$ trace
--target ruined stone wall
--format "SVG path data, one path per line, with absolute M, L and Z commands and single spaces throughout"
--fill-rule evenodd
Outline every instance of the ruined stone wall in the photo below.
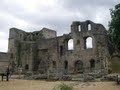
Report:
M 19 61 L 19 65 L 22 67 L 23 71 L 23 72 L 28 71 L 32 71 L 33 69 L 33 62 L 34 58 L 35 54 L 34 56 L 35 52 L 35 43 L 33 42 L 24 42 L 24 41 L 20 43 L 19 52 L 19 58 L 20 56 Z
M 58 53 L 57 46 L 57 42 L 56 38 L 52 39 L 44 39 L 39 42 L 37 42 L 37 59 L 39 63 L 38 71 L 41 72 L 42 72 L 43 69 L 46 73 L 49 68 L 50 71 L 54 71 L 52 70 L 54 69 L 55 72 L 58 68 Z M 55 68 L 52 67 L 54 67 L 53 64 L 54 62 L 55 64 Z M 46 68 L 43 68 L 44 67 Z
M 41 73 L 45 73 L 49 72 L 54 73 L 54 72 L 58 73 L 69 74 L 77 73 L 81 73 L 88 72 L 86 73 L 98 71 L 100 72 L 103 71 L 108 70 L 108 61 L 110 57 L 109 55 L 108 46 L 108 39 L 107 32 L 103 26 L 104 25 L 93 23 L 94 22 L 88 20 L 84 22 L 74 21 L 71 26 L 71 31 L 69 34 L 65 34 L 62 36 L 56 37 L 56 32 L 52 30 L 45 28 L 44 28 L 40 31 L 30 32 L 26 32 L 14 28 L 10 30 L 9 45 L 9 52 L 10 52 L 12 56 L 10 60 L 12 64 L 13 62 L 18 68 L 18 66 L 22 67 L 24 72 L 29 71 L 37 72 Z M 86 43 L 89 36 L 92 40 L 92 48 L 88 48 Z M 70 39 L 72 39 L 74 48 L 71 50 L 69 50 L 68 43 Z
M 48 29 L 46 28 L 44 28 L 40 31 L 30 32 L 26 32 L 19 29 L 13 28 L 10 29 L 9 40 L 9 52 L 11 55 L 10 62 L 13 66 L 14 69 L 17 69 L 13 71 L 18 71 L 19 68 L 22 68 L 23 72 L 29 71 L 33 71 L 36 67 L 38 67 L 37 69 L 38 71 L 39 65 L 35 66 L 37 65 L 34 63 L 38 62 L 39 64 L 39 61 L 41 58 L 38 57 L 40 57 L 39 52 L 41 52 L 44 56 L 44 57 L 42 55 L 42 58 L 43 62 L 44 61 L 49 59 L 48 58 L 48 54 L 50 53 L 53 51 L 51 51 L 52 49 L 50 44 L 51 40 L 50 40 L 46 40 L 47 37 L 47 39 L 52 38 L 56 36 L 56 32 Z M 48 51 L 50 52 L 46 54 L 43 54 L 44 50 L 45 49 L 51 49 Z M 58 45 L 54 45 L 53 44 L 55 43 L 53 42 L 52 46 L 53 45 L 54 46 L 53 47 Z M 47 59 L 43 59 L 44 58 L 46 58 L 47 58 Z M 54 41 L 56 40 L 52 40 L 53 41 Z M 48 46 L 49 44 L 49 48 Z
M 102 68 L 103 70 L 107 69 L 107 62 L 109 58 L 109 54 L 107 46 L 107 32 L 103 26 L 99 24 L 96 24 L 90 21 L 83 22 L 79 22 L 75 21 L 77 22 L 73 22 L 71 26 L 71 33 L 70 38 L 64 38 L 64 35 L 59 41 L 59 45 L 60 43 L 59 48 L 61 44 L 62 47 L 63 45 L 63 54 L 60 58 L 62 61 L 62 67 L 64 70 L 64 61 L 68 61 L 68 71 L 69 73 L 73 73 L 77 70 L 75 70 L 76 66 L 75 63 L 79 61 L 80 64 L 80 61 L 82 66 L 83 64 L 83 71 L 86 72 L 97 71 L 99 70 L 100 72 Z M 65 41 L 70 40 L 68 39 L 72 38 L 74 43 L 74 48 L 73 50 L 69 50 L 66 48 L 66 44 Z M 92 46 L 94 47 L 90 48 L 86 48 L 86 44 L 85 46 L 86 40 L 89 37 L 93 38 L 92 39 Z M 94 64 L 95 64 L 94 68 L 92 67 L 90 61 L 93 60 L 94 60 Z M 91 26 L 91 28 L 92 29 L 88 30 L 88 24 L 92 25 Z M 80 26 L 81 28 L 78 27 Z M 82 30 L 79 30 L 80 29 Z
M 54 38 L 56 37 L 56 31 L 51 30 L 46 28 L 43 28 L 41 31 L 42 34 L 45 39 Z
M 20 63 L 20 48 L 21 50 L 20 46 L 21 48 L 20 40 L 21 42 L 24 38 L 25 32 L 21 30 L 15 28 L 11 28 L 9 32 L 9 40 L 8 49 L 8 53 L 10 53 L 10 59 L 11 67 L 15 69 L 14 71 L 17 71 L 17 68 Z

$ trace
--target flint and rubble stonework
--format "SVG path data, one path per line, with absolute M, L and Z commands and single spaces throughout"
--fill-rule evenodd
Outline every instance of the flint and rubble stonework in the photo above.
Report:
M 23 73 L 29 71 L 34 72 L 38 72 L 41 74 L 45 74 L 48 72 L 60 74 L 60 73 L 65 74 L 72 74 L 88 72 L 96 72 L 94 71 L 101 72 L 106 72 L 108 71 L 110 55 L 108 50 L 108 39 L 107 32 L 103 25 L 94 23 L 94 22 L 88 20 L 84 22 L 76 21 L 72 22 L 71 26 L 71 30 L 69 34 L 65 34 L 62 36 L 58 36 L 56 35 L 56 31 L 45 28 L 44 28 L 40 31 L 30 32 L 26 32 L 22 30 L 15 28 L 11 28 L 10 30 L 9 37 L 9 41 L 8 54 L 9 52 L 11 54 L 10 59 L 10 63 L 13 70 L 16 71 L 21 67 Z M 86 48 L 86 39 L 89 37 L 93 38 L 92 39 L 92 48 Z M 73 50 L 69 50 L 68 47 L 68 41 L 73 38 Z M 90 30 L 88 30 L 88 25 L 90 25 Z

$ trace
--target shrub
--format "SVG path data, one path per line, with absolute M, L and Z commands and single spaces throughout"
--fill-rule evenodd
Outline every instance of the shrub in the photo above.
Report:
M 73 90 L 73 87 L 64 83 L 62 83 L 56 87 L 53 88 L 53 90 Z

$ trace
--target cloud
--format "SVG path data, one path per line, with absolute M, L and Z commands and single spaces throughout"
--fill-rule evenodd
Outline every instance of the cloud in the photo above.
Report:
M 0 39 L 0 43 L 5 42 L 5 45 L 0 46 L 0 51 L 6 51 L 7 49 L 7 40 L 9 33 L 9 28 L 14 27 L 27 31 L 31 31 L 40 30 L 44 27 L 50 28 L 51 29 L 56 30 L 58 35 L 61 35 L 65 33 L 69 33 L 70 31 L 70 25 L 72 22 L 73 21 L 84 21 L 88 19 L 94 21 L 92 22 L 101 23 L 107 28 L 108 24 L 108 22 L 110 19 L 110 14 L 109 9 L 114 7 L 118 2 L 119 4 L 119 0 L 78 0 L 1 0 L 0 7 L 0 32 L 1 34 Z M 5 34 L 5 35 L 3 34 L 4 32 Z
M 69 9 L 70 10 L 78 10 L 76 9 L 80 10 L 84 9 L 86 6 L 86 8 L 88 7 L 102 7 L 100 6 L 105 7 L 111 8 L 110 7 L 115 5 L 115 4 L 119 3 L 119 0 L 98 0 L 100 1 L 94 0 L 62 0 L 62 2 L 61 2 L 64 7 Z M 92 8 L 94 9 L 96 8 Z
M 7 49 L 8 45 L 8 36 L 7 38 L 8 34 L 8 32 L 6 35 L 6 32 L 1 32 L 0 30 L 0 52 L 2 52 L 7 51 L 8 47 Z

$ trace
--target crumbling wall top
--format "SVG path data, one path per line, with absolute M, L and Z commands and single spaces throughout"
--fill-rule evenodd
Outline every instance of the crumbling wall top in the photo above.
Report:
M 107 31 L 103 25 L 98 23 L 95 23 L 89 20 L 87 20 L 82 22 L 78 21 L 73 21 L 71 25 L 71 30 L 77 32 L 81 32 L 79 31 L 85 32 L 89 31 L 100 32 L 107 32 Z

